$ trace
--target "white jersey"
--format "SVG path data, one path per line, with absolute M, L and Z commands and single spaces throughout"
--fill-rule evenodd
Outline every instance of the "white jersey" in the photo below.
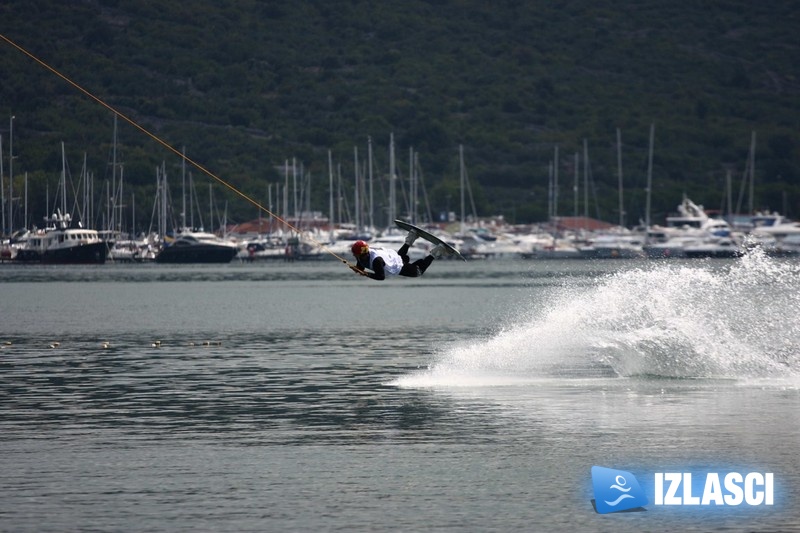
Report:
M 374 270 L 372 266 L 375 259 L 379 257 L 385 262 L 384 269 L 386 275 L 398 275 L 403 267 L 403 260 L 397 252 L 391 249 L 383 248 L 377 248 L 369 247 L 369 264 L 367 268 Z

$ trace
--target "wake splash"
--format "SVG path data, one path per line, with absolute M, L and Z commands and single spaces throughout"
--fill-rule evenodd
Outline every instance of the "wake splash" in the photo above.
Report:
M 775 261 L 757 251 L 726 267 L 709 262 L 686 265 L 663 263 L 604 276 L 587 285 L 568 282 L 543 302 L 534 302 L 516 324 L 490 338 L 471 341 L 442 349 L 428 368 L 395 380 L 392 385 L 411 387 L 464 387 L 524 384 L 556 378 L 643 377 L 735 379 L 789 377 L 794 383 L 800 374 L 800 264 Z

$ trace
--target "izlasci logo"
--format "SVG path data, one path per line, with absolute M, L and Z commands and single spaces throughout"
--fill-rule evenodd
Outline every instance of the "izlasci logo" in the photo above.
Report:
M 654 506 L 694 506 L 698 507 L 747 506 L 774 506 L 774 476 L 772 472 L 728 472 L 724 474 L 704 471 L 696 472 L 694 478 L 692 472 L 654 472 Z M 594 503 L 596 512 L 602 514 L 639 509 L 648 504 L 648 499 L 635 477 L 630 472 L 597 466 L 593 466 L 591 470 L 594 493 Z
M 716 472 L 707 472 L 704 482 L 698 479 L 694 483 L 691 472 L 656 472 L 654 480 L 655 484 L 655 505 L 698 506 L 738 506 L 742 504 L 750 506 L 772 506 L 774 502 L 774 473 L 749 472 L 744 474 L 737 472 L 729 472 L 722 476 Z
M 639 485 L 634 475 L 629 472 L 597 466 L 593 466 L 591 472 L 595 501 L 595 509 L 597 513 L 604 514 L 629 510 L 639 508 L 649 503 L 648 499 L 644 492 Z

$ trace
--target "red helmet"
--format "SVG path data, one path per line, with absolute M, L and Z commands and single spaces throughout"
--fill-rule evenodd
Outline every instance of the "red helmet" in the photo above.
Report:
M 351 250 L 354 256 L 358 257 L 363 254 L 368 253 L 369 247 L 366 242 L 362 240 L 358 240 L 352 245 Z

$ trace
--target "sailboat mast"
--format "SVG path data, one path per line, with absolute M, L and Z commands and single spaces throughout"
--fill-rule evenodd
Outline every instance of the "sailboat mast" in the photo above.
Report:
M 186 226 L 186 166 L 186 151 L 185 146 L 182 149 L 182 201 L 181 224 L 184 229 Z
M 755 175 L 754 171 L 755 161 L 756 139 L 756 133 L 757 132 L 753 131 L 751 136 L 750 157 L 749 167 L 750 171 L 750 175 L 749 202 L 749 214 L 754 214 L 754 185 Z
M 589 166 L 588 145 L 588 141 L 584 137 L 583 144 L 584 178 L 584 217 L 588 224 L 589 202 Z
M 460 207 L 461 211 L 460 216 L 460 233 L 463 235 L 465 231 L 465 191 L 466 185 L 464 155 L 463 144 L 459 144 L 459 149 L 460 182 Z
M 331 242 L 333 241 L 335 220 L 334 219 L 335 214 L 334 211 L 334 200 L 333 179 L 332 156 L 331 150 L 328 150 L 328 159 L 329 181 L 329 215 L 330 237 Z
M 14 160 L 13 151 L 13 122 L 15 118 L 12 114 L 10 118 L 9 139 L 9 200 L 8 198 L 9 208 L 8 218 L 9 222 L 8 227 L 9 232 L 13 232 L 13 158 Z
M 2 232 L 0 235 L 6 235 L 5 199 L 3 171 L 3 156 L 2 139 L 2 135 L 0 135 L 0 224 L 2 227 Z
M 395 149 L 393 132 L 390 135 L 390 162 L 389 177 L 390 183 L 389 206 L 389 218 L 388 225 L 391 226 L 396 218 L 395 213 L 396 192 L 395 175 L 396 170 L 395 157 Z
M 87 215 L 87 219 L 92 225 L 92 227 L 95 227 L 94 208 L 94 204 L 93 200 L 94 196 L 94 183 L 93 178 L 94 176 L 92 172 L 87 172 L 86 204 Z
M 726 220 L 729 224 L 732 224 L 732 185 L 731 172 L 729 168 L 726 173 L 726 196 L 727 202 L 726 211 L 727 215 Z
M 306 173 L 307 177 L 305 183 L 305 200 L 306 205 L 305 210 L 309 217 L 311 217 L 311 208 L 312 186 L 312 174 L 310 170 Z
M 198 205 L 198 214 L 202 219 L 199 207 L 199 203 L 197 203 L 196 192 L 193 182 L 193 176 L 190 170 L 189 175 L 189 212 L 190 216 L 189 223 L 189 227 L 193 229 L 195 228 L 193 213 L 194 209 L 194 205 Z
M 559 148 L 556 144 L 555 148 L 553 170 L 553 216 L 554 220 L 557 216 L 558 204 L 558 191 L 559 157 Z
M 357 233 L 361 232 L 361 218 L 360 195 L 359 171 L 358 152 L 357 146 L 354 146 L 354 191 L 355 213 L 355 224 Z
M 104 216 L 103 223 L 101 226 L 107 230 L 110 229 L 110 210 L 109 212 L 111 195 L 110 188 L 110 183 L 106 178 L 105 183 L 105 197 L 107 201 L 106 212 Z
M 574 155 L 574 184 L 573 188 L 574 198 L 574 217 L 578 217 L 579 191 L 579 155 L 577 151 Z
M 66 197 L 66 167 L 65 146 L 63 141 L 61 142 L 62 152 L 62 169 L 61 184 L 61 215 L 65 216 L 67 212 L 66 209 L 67 204 Z
M 130 236 L 132 240 L 136 237 L 136 230 L 135 221 L 136 223 L 135 214 L 135 194 L 133 191 L 131 194 L 131 205 L 132 207 L 131 212 L 132 216 Z
M 86 151 L 84 153 L 83 163 L 81 173 L 81 182 L 83 185 L 83 191 L 79 209 L 81 213 L 81 217 L 88 227 L 88 221 L 90 220 L 88 216 L 88 180 L 87 157 Z M 27 212 L 27 205 L 26 210 Z
M 24 212 L 23 227 L 26 228 L 28 227 L 28 172 L 26 171 L 24 175 Z
M 284 185 L 282 202 L 283 206 L 283 217 L 288 220 L 289 216 L 288 198 L 289 182 L 288 159 L 286 159 L 284 163 Z
M 419 202 L 419 191 L 420 181 L 422 178 L 422 174 L 419 167 L 419 152 L 414 152 L 414 224 L 418 223 L 417 222 L 417 209 Z
M 623 197 L 623 181 L 622 158 L 622 154 L 621 131 L 618 127 L 616 131 L 617 135 L 617 153 L 618 175 L 619 212 L 619 226 L 624 228 L 624 214 L 625 216 Z
M 165 169 L 165 163 L 162 162 L 161 178 L 162 186 L 160 226 L 161 234 L 163 239 L 166 234 L 167 228 L 167 177 Z
M 343 209 L 344 199 L 342 195 L 342 186 L 341 167 L 341 163 L 337 163 L 336 174 L 336 208 L 338 212 L 338 220 L 342 221 L 345 220 L 345 216 L 343 213 Z
M 120 212 L 117 216 L 115 213 L 115 223 L 119 232 L 123 231 L 122 230 L 122 214 L 124 206 L 122 202 L 123 202 L 123 190 L 124 174 L 124 170 L 121 166 L 120 170 L 119 185 L 119 190 L 115 194 L 115 204 Z
M 549 222 L 552 223 L 553 219 L 553 161 L 550 161 L 548 165 L 548 190 L 547 194 L 548 206 L 547 217 Z
M 409 218 L 412 224 L 416 224 L 416 201 L 415 192 L 414 169 L 414 151 L 413 147 L 409 147 L 409 166 L 408 170 L 409 174 Z
M 295 221 L 299 221 L 298 202 L 297 175 L 297 169 L 296 158 L 293 157 L 292 162 L 293 196 L 292 194 L 293 202 L 293 212 Z
M 373 184 L 373 171 L 372 148 L 372 142 L 371 137 L 368 137 L 368 169 L 369 191 L 368 223 L 371 231 L 374 227 L 374 207 Z
M 273 184 L 268 184 L 267 193 L 268 191 L 268 208 L 270 212 L 273 212 L 273 205 L 272 188 Z M 272 221 L 274 217 L 270 216 L 268 220 L 269 220 L 268 234 L 271 235 L 272 231 L 271 230 L 272 225 Z M 259 232 L 261 229 L 261 225 L 259 222 Z M 277 188 L 277 183 L 276 186 Z
M 649 229 L 651 222 L 651 208 L 652 186 L 652 168 L 654 144 L 654 123 L 651 123 L 650 130 L 650 138 L 648 156 L 647 176 L 646 199 L 646 215 L 645 224 L 647 229 Z
M 115 113 L 113 117 L 113 135 L 112 158 L 112 198 L 110 199 L 111 203 L 110 216 L 108 230 L 114 230 L 114 225 L 116 213 L 116 197 L 117 189 L 116 182 L 117 160 L 117 114 Z

